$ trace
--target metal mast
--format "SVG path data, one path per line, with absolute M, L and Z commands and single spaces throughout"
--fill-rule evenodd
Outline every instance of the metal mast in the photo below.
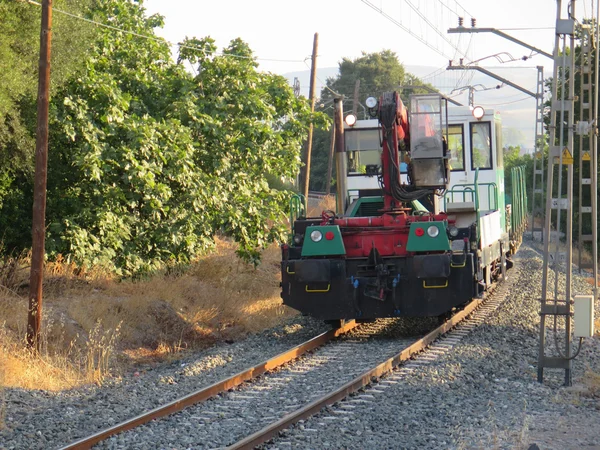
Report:
M 544 207 L 543 208 L 544 198 L 543 190 L 544 180 L 544 146 L 545 142 L 544 125 L 543 121 L 544 117 L 544 87 L 543 66 L 537 66 L 536 116 L 535 131 L 535 146 L 533 168 L 533 181 L 531 203 L 532 203 L 531 224 L 532 239 L 535 239 L 535 233 L 539 231 L 542 243 L 544 241 L 543 228 L 541 225 L 536 227 L 535 221 L 536 217 L 543 217 Z
M 574 95 L 575 0 L 570 1 L 569 17 L 562 20 L 562 1 L 557 0 L 557 13 L 552 92 L 552 99 L 550 127 L 550 152 L 548 160 L 545 225 L 544 232 L 545 238 L 544 247 L 539 349 L 538 362 L 538 381 L 542 383 L 545 368 L 565 369 L 564 384 L 570 386 L 572 377 L 571 338 L 571 313 L 572 295 L 571 288 L 572 266 L 573 183 Z M 558 279 L 563 277 L 559 266 L 564 266 L 564 290 Z M 565 251 L 561 249 L 561 234 L 566 234 Z M 548 315 L 553 318 L 552 329 L 546 329 Z M 552 333 L 553 338 L 546 349 L 546 333 Z M 562 330 L 562 349 L 559 335 Z M 558 180 L 555 184 L 555 171 Z M 551 350 L 551 357 L 546 354 Z M 566 229 L 562 232 L 563 223 Z
M 593 175 L 592 154 L 593 139 L 590 130 L 592 120 L 593 83 L 592 78 L 593 50 L 595 46 L 592 39 L 589 25 L 581 25 L 581 39 L 579 61 L 579 68 L 580 92 L 579 96 L 580 106 L 580 117 L 576 129 L 579 136 L 579 191 L 578 256 L 578 266 L 580 271 L 595 267 L 592 262 L 584 262 L 583 256 L 585 242 L 592 242 L 594 237 L 590 230 L 584 230 L 584 223 L 589 224 L 593 222 L 592 218 L 596 217 L 596 211 L 595 204 L 592 204 L 592 197 L 596 191 L 592 189 L 592 179 Z

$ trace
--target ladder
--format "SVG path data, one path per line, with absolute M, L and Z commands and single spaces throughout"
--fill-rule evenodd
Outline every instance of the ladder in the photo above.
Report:
M 571 385 L 572 379 L 571 305 L 572 301 L 571 287 L 572 269 L 573 195 L 574 94 L 575 67 L 574 52 L 568 49 L 575 49 L 575 2 L 570 3 L 571 7 L 568 18 L 562 19 L 562 0 L 557 0 L 557 14 L 555 38 L 551 112 L 549 132 L 549 154 L 547 165 L 546 209 L 545 214 L 542 290 L 540 316 L 540 333 L 538 363 L 538 381 L 543 383 L 544 369 L 564 369 L 564 385 Z M 546 346 L 546 333 L 552 333 L 552 337 Z M 561 235 L 565 235 L 564 249 L 561 243 Z M 554 323 L 547 330 L 547 323 L 550 319 Z M 564 289 L 558 281 L 564 277 Z M 564 222 L 565 232 L 561 230 Z

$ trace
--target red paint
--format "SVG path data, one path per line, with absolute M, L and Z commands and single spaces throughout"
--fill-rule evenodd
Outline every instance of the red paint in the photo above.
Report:
M 330 231 L 329 231 L 325 233 L 325 236 L 326 240 L 333 240 L 334 238 L 334 233 Z
M 454 225 L 454 221 L 449 221 L 446 213 L 436 215 L 418 216 L 412 216 L 405 214 L 386 214 L 376 217 L 339 218 L 334 220 L 334 224 L 341 228 L 347 258 L 363 258 L 368 256 L 374 246 L 382 256 L 407 256 L 406 246 L 411 223 L 423 223 L 424 228 L 429 221 L 448 221 L 450 225 Z
M 416 228 L 415 231 L 416 236 L 420 237 L 424 235 L 425 232 L 424 229 L 419 227 L 420 228 Z

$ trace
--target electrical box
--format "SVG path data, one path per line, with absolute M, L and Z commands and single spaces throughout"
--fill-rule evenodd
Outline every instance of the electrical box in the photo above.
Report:
M 575 21 L 572 19 L 558 19 L 556 22 L 556 34 L 563 35 L 561 34 L 568 35 L 573 35 L 575 31 Z
M 576 295 L 574 298 L 574 337 L 592 337 L 594 334 L 594 299 L 593 295 Z

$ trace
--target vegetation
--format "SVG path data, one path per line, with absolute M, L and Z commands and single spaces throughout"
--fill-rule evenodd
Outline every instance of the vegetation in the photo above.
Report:
M 81 70 L 72 72 L 55 91 L 52 102 L 47 216 L 47 251 L 52 259 L 64 254 L 67 260 L 88 266 L 101 265 L 126 276 L 146 273 L 167 265 L 187 263 L 213 246 L 213 236 L 219 231 L 233 237 L 239 245 L 238 254 L 255 264 L 268 243 L 283 238 L 287 191 L 272 187 L 268 182 L 294 179 L 300 165 L 299 151 L 312 117 L 305 99 L 295 97 L 284 77 L 259 72 L 250 48 L 237 38 L 219 55 L 212 39 L 186 39 L 176 62 L 172 60 L 168 44 L 154 37 L 154 29 L 163 25 L 161 16 L 146 17 L 141 2 L 111 0 L 95 3 L 89 13 L 97 20 L 128 32 L 99 28 L 87 51 Z M 5 231 L 3 238 L 6 249 L 21 251 L 30 245 L 31 201 L 31 162 L 30 157 L 4 190 L 0 213 Z M 195 77 L 185 68 L 191 66 L 197 70 Z M 317 125 L 324 123 L 320 115 L 315 115 Z
M 274 326 L 291 317 L 295 313 L 281 304 L 279 284 L 279 248 L 274 244 L 262 254 L 264 262 L 258 268 L 235 257 L 236 244 L 230 239 L 217 238 L 215 252 L 180 272 L 158 272 L 142 281 L 120 280 L 97 268 L 82 272 L 78 266 L 61 261 L 47 263 L 45 270 L 45 314 L 42 326 L 41 352 L 35 356 L 25 350 L 23 343 L 26 323 L 27 289 L 23 286 L 28 275 L 28 257 L 13 259 L 14 269 L 0 266 L 0 277 L 4 286 L 0 288 L 0 411 L 2 386 L 30 389 L 62 390 L 89 383 L 101 383 L 106 376 L 131 375 L 145 364 L 178 356 L 184 350 L 202 349 L 224 340 L 235 341 L 250 333 Z

